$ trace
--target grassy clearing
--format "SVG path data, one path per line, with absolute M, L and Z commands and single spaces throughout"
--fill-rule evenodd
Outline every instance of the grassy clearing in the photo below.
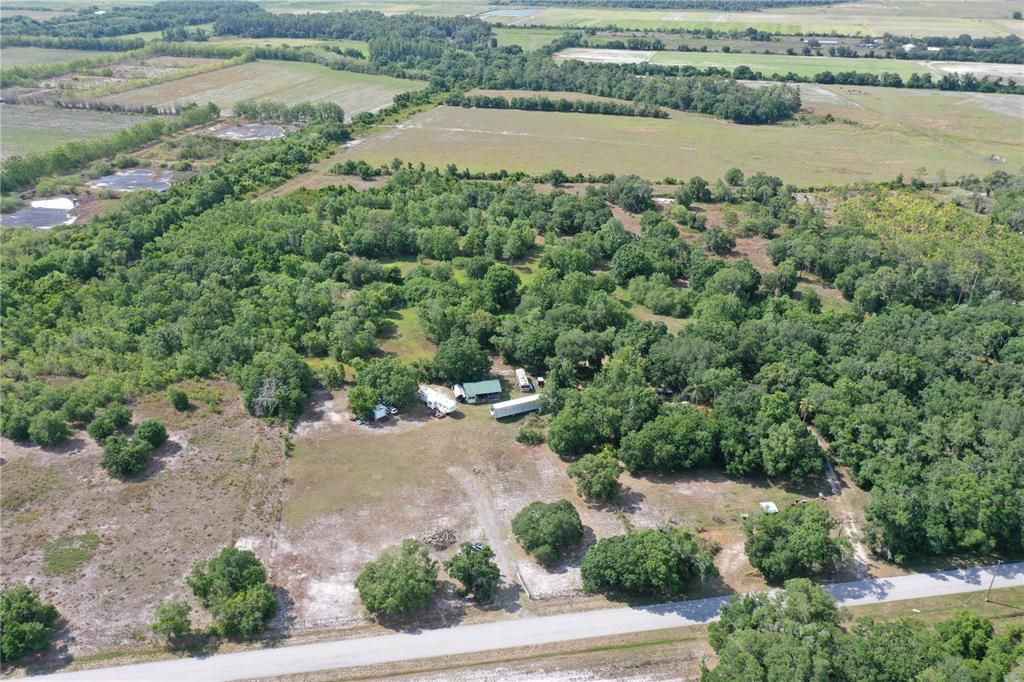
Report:
M 494 32 L 497 37 L 499 46 L 506 46 L 517 45 L 527 51 L 534 50 L 545 46 L 567 32 L 559 29 L 529 28 L 494 28 Z
M 0 104 L 0 117 L 3 123 L 0 133 L 0 154 L 5 157 L 43 151 L 73 139 L 82 140 L 103 136 L 137 124 L 146 120 L 145 116 L 122 113 L 63 109 L 53 107 L 26 105 Z
M 148 104 L 167 106 L 176 103 L 195 102 L 199 103 L 214 102 L 224 111 L 229 111 L 237 102 L 248 99 L 267 99 L 281 101 L 291 105 L 303 102 L 331 101 L 340 105 L 350 114 L 374 110 L 389 105 L 396 94 L 425 87 L 423 82 L 334 70 L 319 65 L 300 62 L 257 61 L 125 92 L 103 98 L 106 102 L 129 105 Z
M 100 537 L 94 533 L 88 533 L 81 535 L 67 536 L 59 538 L 46 546 L 44 554 L 45 564 L 43 570 L 46 575 L 51 576 L 65 574 L 73 571 L 91 559 L 94 551 L 100 546 Z
M 635 173 L 653 179 L 699 175 L 709 178 L 719 177 L 732 166 L 746 171 L 767 170 L 801 186 L 888 179 L 924 166 L 933 173 L 943 169 L 951 178 L 967 173 L 986 174 L 999 168 L 1018 168 L 1024 160 L 1024 144 L 1005 133 L 1020 123 L 1003 99 L 953 93 L 911 92 L 891 89 L 806 86 L 801 90 L 814 95 L 807 108 L 819 113 L 831 113 L 842 121 L 826 125 L 807 125 L 795 122 L 769 126 L 743 126 L 701 115 L 675 112 L 670 120 L 578 114 L 440 107 L 412 118 L 399 129 L 390 129 L 340 153 L 339 158 L 358 158 L 379 164 L 395 158 L 441 167 L 449 163 L 478 170 L 519 170 L 542 173 L 556 167 L 568 172 Z M 993 155 L 1007 159 L 1004 164 L 992 159 Z
M 685 65 L 700 68 L 717 67 L 731 70 L 744 65 L 767 75 L 793 73 L 799 76 L 810 77 L 825 71 L 839 72 L 850 71 L 877 74 L 885 72 L 896 73 L 905 79 L 915 73 L 932 74 L 935 79 L 946 73 L 973 73 L 980 77 L 985 76 L 1020 79 L 1024 76 L 1024 66 L 1017 65 L 887 59 L 849 58 L 769 54 L 664 51 L 641 53 L 632 51 L 583 48 L 570 48 L 559 53 L 557 58 L 612 63 L 619 61 L 630 63 L 637 61 L 636 54 L 650 54 L 649 62 L 662 65 Z
M 428 339 L 418 319 L 416 311 L 410 307 L 391 312 L 390 317 L 392 324 L 384 329 L 382 336 L 381 350 L 386 353 L 396 355 L 407 363 L 422 359 L 432 359 L 436 351 L 436 345 Z
M 0 51 L 0 68 L 70 62 L 82 59 L 90 59 L 110 55 L 116 53 L 73 49 L 59 49 L 36 47 L 2 47 Z
M 341 39 L 327 40 L 296 38 L 246 38 L 223 36 L 218 36 L 210 39 L 209 44 L 244 48 L 255 47 L 274 46 L 309 47 L 336 47 L 343 50 L 350 48 L 357 49 L 365 56 L 369 56 L 368 44 L 366 41 Z

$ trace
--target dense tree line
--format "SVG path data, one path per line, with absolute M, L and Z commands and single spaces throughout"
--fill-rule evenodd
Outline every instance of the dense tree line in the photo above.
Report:
M 127 6 L 113 8 L 98 14 L 94 8 L 84 8 L 75 14 L 42 20 L 33 19 L 23 15 L 13 14 L 0 20 L 0 29 L 4 34 L 80 38 L 102 38 L 142 32 L 161 31 L 170 27 L 212 23 L 224 16 L 241 16 L 249 13 L 262 11 L 256 3 L 239 0 L 166 0 L 150 5 Z
M 136 149 L 145 144 L 161 138 L 165 135 L 208 122 L 219 116 L 219 109 L 213 104 L 190 107 L 174 118 L 150 120 L 101 138 L 85 141 L 73 141 L 57 146 L 46 152 L 12 157 L 5 160 L 0 171 L 0 187 L 6 192 L 24 188 L 49 175 L 65 175 L 81 168 L 95 160 L 114 156 L 118 153 Z
M 559 98 L 552 99 L 545 96 L 523 97 L 511 97 L 452 93 L 445 98 L 444 103 L 450 106 L 458 106 L 469 108 L 515 109 L 530 111 L 553 111 L 567 113 L 587 113 L 609 115 L 668 118 L 668 113 L 657 107 L 608 101 Z
M 142 38 L 110 38 L 76 37 L 41 35 L 15 35 L 4 35 L 3 41 L 5 47 L 24 46 L 58 49 L 66 49 L 108 51 L 128 51 L 140 49 L 146 46 L 146 41 Z
M 884 621 L 861 618 L 850 624 L 847 612 L 838 609 L 832 596 L 803 578 L 787 582 L 784 590 L 775 594 L 759 593 L 742 596 L 723 607 L 720 620 L 709 626 L 709 640 L 719 657 L 717 666 L 703 671 L 702 680 L 709 682 L 788 680 L 797 682 L 828 679 L 840 682 L 894 682 L 942 680 L 969 682 L 993 682 L 1016 679 L 1024 672 L 1024 627 L 1013 624 L 997 635 L 991 621 L 962 609 L 946 619 L 933 624 L 907 619 Z
M 291 106 L 284 103 L 271 100 L 249 101 L 240 101 L 234 105 L 234 115 L 262 122 L 295 123 L 324 122 L 332 122 L 343 123 L 345 119 L 345 113 L 340 106 L 332 102 L 306 102 Z

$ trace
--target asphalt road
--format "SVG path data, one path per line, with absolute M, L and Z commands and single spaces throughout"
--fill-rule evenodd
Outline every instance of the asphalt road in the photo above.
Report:
M 40 678 L 57 682 L 170 681 L 207 682 L 240 680 L 382 664 L 403 661 L 610 636 L 700 624 L 714 620 L 727 597 L 720 597 L 631 608 L 616 608 L 551 616 L 514 618 L 498 622 L 274 648 L 196 658 L 180 659 L 51 675 Z M 844 607 L 955 594 L 987 589 L 995 573 L 995 588 L 1024 586 L 1024 561 L 997 567 L 974 568 L 880 579 L 870 579 L 824 586 Z

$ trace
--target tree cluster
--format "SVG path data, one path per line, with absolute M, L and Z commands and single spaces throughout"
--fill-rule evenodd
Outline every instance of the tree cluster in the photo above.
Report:
M 277 607 L 276 599 L 267 581 L 265 569 L 253 552 L 232 547 L 227 547 L 211 560 L 196 562 L 186 582 L 196 598 L 209 610 L 215 621 L 212 630 L 218 634 L 229 637 L 251 637 L 262 631 L 268 619 L 276 613 Z
M 702 673 L 703 682 L 786 679 L 796 682 L 826 679 L 847 682 L 904 682 L 908 680 L 955 680 L 967 682 L 994 682 L 1024 673 L 1024 628 L 1016 624 L 997 636 L 991 622 L 965 610 L 956 611 L 950 619 L 931 625 L 912 620 L 876 621 L 864 618 L 847 625 L 848 615 L 837 608 L 834 599 L 805 579 L 793 579 L 777 594 L 760 593 L 742 596 L 723 607 L 720 620 L 709 626 L 709 640 L 719 657 L 719 665 Z

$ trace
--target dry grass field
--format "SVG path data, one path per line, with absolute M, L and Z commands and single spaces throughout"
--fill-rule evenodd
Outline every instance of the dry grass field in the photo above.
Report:
M 128 105 L 151 104 L 157 106 L 168 106 L 175 103 L 195 102 L 199 103 L 214 102 L 226 113 L 239 101 L 250 99 L 262 99 L 282 101 L 289 104 L 320 101 L 331 101 L 337 103 L 349 114 L 375 110 L 390 104 L 396 94 L 425 87 L 422 82 L 333 70 L 319 65 L 300 62 L 257 61 L 107 96 L 103 100 L 111 103 Z
M 1015 169 L 1024 164 L 1024 144 L 1006 131 L 1019 128 L 1021 112 L 1014 99 L 1000 96 L 837 86 L 802 86 L 806 108 L 821 115 L 830 113 L 838 119 L 836 123 L 811 125 L 796 122 L 767 126 L 742 126 L 703 115 L 674 112 L 670 119 L 438 107 L 397 126 L 383 129 L 346 149 L 339 158 L 357 158 L 379 164 L 397 158 L 442 167 L 450 163 L 476 170 L 520 170 L 542 173 L 556 167 L 570 173 L 634 173 L 653 179 L 690 176 L 719 177 L 731 166 L 748 171 L 767 170 L 801 186 L 890 179 L 922 167 L 933 173 L 944 171 L 952 178 L 967 173 L 986 174 L 1000 168 Z
M 87 50 L 65 49 L 56 49 L 36 47 L 2 47 L 0 51 L 0 68 L 70 62 L 83 59 L 90 59 L 109 56 L 115 53 Z
M 653 64 L 691 66 L 702 69 L 712 67 L 731 69 L 744 65 L 767 75 L 794 73 L 799 76 L 810 77 L 827 70 L 835 73 L 850 71 L 878 74 L 886 72 L 898 74 L 905 79 L 914 73 L 931 75 L 935 80 L 948 73 L 971 73 L 979 77 L 1010 79 L 1020 82 L 1024 77 L 1024 64 L 992 64 L 977 62 L 924 61 L 889 59 L 854 58 L 752 54 L 747 53 L 647 51 L 588 48 L 569 48 L 558 53 L 556 59 L 604 63 L 628 63 L 649 62 Z
M 74 138 L 80 140 L 103 136 L 145 121 L 147 117 L 140 115 L 108 112 L 62 109 L 47 106 L 0 104 L 0 117 L 2 124 L 0 131 L 0 158 L 36 152 L 41 152 Z

